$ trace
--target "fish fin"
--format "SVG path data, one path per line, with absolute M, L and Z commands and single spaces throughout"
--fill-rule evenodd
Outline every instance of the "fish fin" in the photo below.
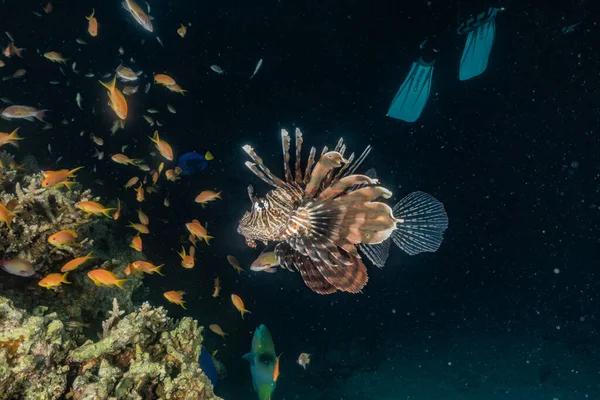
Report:
M 254 358 L 253 353 L 250 352 L 243 355 L 242 358 L 243 359 L 247 361 L 252 365 L 254 364 Z
M 183 302 L 180 304 L 182 308 L 187 310 L 187 307 L 183 304 L 186 302 Z
M 270 267 L 265 269 L 262 271 L 269 273 L 275 273 L 277 272 L 277 268 L 275 267 Z
M 113 217 L 110 214 L 111 211 L 116 211 L 116 208 L 108 208 L 103 210 L 102 214 L 109 218 Z
M 281 131 L 282 150 L 283 154 L 283 160 L 285 180 L 286 182 L 291 183 L 292 181 L 292 176 L 289 164 L 290 160 L 290 155 L 291 139 L 289 134 L 287 130 L 283 129 Z
M 77 177 L 73 174 L 79 170 L 85 168 L 82 166 L 69 171 L 68 173 L 68 177 L 71 178 Z
M 374 244 L 358 244 L 357 247 L 361 253 L 367 256 L 368 259 L 376 266 L 380 268 L 384 267 L 386 262 L 389 255 L 390 247 L 391 240 L 389 238 L 380 243 Z
M 18 127 L 17 127 L 10 133 L 9 138 L 13 140 L 22 140 L 25 138 L 19 137 L 17 133 L 20 128 Z
M 206 235 L 208 236 L 204 237 L 204 239 L 207 245 L 210 245 L 209 240 L 214 239 L 214 237 L 212 236 Z
M 448 228 L 448 218 L 446 212 L 442 203 L 432 196 L 421 191 L 417 191 L 409 194 L 401 200 L 394 206 L 393 211 L 394 216 L 397 220 L 397 229 L 393 230 L 392 237 L 394 243 L 409 255 L 414 255 L 424 252 L 433 252 L 437 251 L 443 240 L 444 231 Z
M 153 136 L 154 137 L 150 137 L 151 141 L 155 143 L 156 144 L 158 144 L 160 140 L 158 130 L 155 130 Z
M 304 177 L 303 179 L 305 184 L 309 183 L 312 172 L 312 168 L 314 164 L 315 161 L 316 149 L 315 147 L 311 147 L 311 148 L 305 169 Z
M 266 182 L 276 187 L 284 187 L 285 185 L 284 181 L 272 174 L 269 168 L 264 165 L 262 158 L 257 155 L 253 148 L 249 145 L 244 145 L 242 148 L 254 162 L 254 167 L 258 166 L 257 171 L 259 167 L 263 174 L 262 176 L 256 173 L 256 171 L 250 168 L 254 173 Z M 249 163 L 247 161 L 245 165 L 249 167 Z M 264 178 L 265 175 L 268 179 L 268 180 Z
M 244 315 L 247 313 L 252 313 L 248 310 L 245 309 L 241 310 L 240 309 L 242 319 L 244 319 Z
M 72 186 L 78 182 L 69 181 L 65 181 L 60 183 L 65 186 L 70 191 L 72 190 Z
M 123 290 L 125 290 L 124 286 L 124 283 L 128 281 L 128 279 L 124 279 L 120 280 L 116 280 L 115 283 L 116 286 Z
M 282 265 L 288 268 L 292 264 L 299 271 L 306 285 L 313 291 L 320 294 L 330 294 L 336 292 L 337 288 L 328 282 L 320 273 L 310 258 L 295 251 L 285 243 L 281 243 L 277 248 L 278 257 L 282 260 Z
M 99 81 L 106 89 L 110 91 L 114 90 L 114 89 L 116 85 L 116 73 L 113 78 L 110 82 L 111 83 L 106 83 L 102 81 Z
M 95 9 L 93 8 L 92 14 L 88 17 L 87 15 L 86 18 L 88 21 L 92 19 L 93 18 L 95 13 Z
M 73 283 L 66 280 L 68 272 L 65 272 L 62 276 L 61 282 L 66 284 L 70 284 Z
M 209 161 L 214 159 L 214 158 L 213 154 L 209 151 L 207 151 L 204 156 L 205 160 Z
M 160 268 L 164 267 L 165 264 L 161 264 L 163 265 L 156 266 L 155 271 L 157 273 L 162 276 L 164 276 L 166 275 L 159 271 L 162 269 Z

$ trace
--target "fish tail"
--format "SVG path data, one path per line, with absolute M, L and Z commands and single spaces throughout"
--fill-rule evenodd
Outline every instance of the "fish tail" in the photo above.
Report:
M 246 309 L 244 309 L 240 310 L 240 311 L 242 319 L 244 319 L 244 315 L 247 313 L 251 313 L 250 311 Z
M 20 128 L 16 128 L 10 133 L 9 138 L 9 139 L 14 140 L 23 140 L 23 138 L 18 136 L 18 134 L 17 133 Z M 12 143 L 15 145 L 16 145 L 16 143 Z
M 114 89 L 116 85 L 116 73 L 110 83 L 106 83 L 102 81 L 99 80 L 99 84 L 100 82 L 106 89 L 110 91 L 114 90 Z
M 77 176 L 73 174 L 79 170 L 85 168 L 82 166 L 69 171 L 68 176 L 71 178 L 73 178 Z
M 45 110 L 40 110 L 36 112 L 33 116 L 33 117 L 37 119 L 41 122 L 45 123 L 47 122 L 43 119 L 46 111 L 49 111 L 44 109 Z
M 153 137 L 150 137 L 151 141 L 157 144 L 160 140 L 158 130 L 155 130 Z
M 161 264 L 163 265 L 156 266 L 155 271 L 157 273 L 162 276 L 164 276 L 166 275 L 160 272 L 162 271 L 160 271 L 165 264 Z
M 186 308 L 185 303 L 183 300 L 180 304 L 182 308 L 187 310 L 187 306 Z
M 62 275 L 61 282 L 66 284 L 70 284 L 72 283 L 66 280 L 68 272 L 66 272 Z
M 207 245 L 210 245 L 209 240 L 214 239 L 214 237 L 212 236 L 206 235 L 204 238 L 205 241 Z
M 112 217 L 110 214 L 111 211 L 116 211 L 116 208 L 107 208 L 102 211 L 102 213 L 103 215 L 109 218 L 113 218 Z
M 85 18 L 88 20 L 88 21 L 92 19 L 93 18 L 95 13 L 95 9 L 93 8 L 92 14 L 88 17 Z
M 88 259 L 89 261 L 89 259 L 93 259 L 96 257 L 93 257 L 93 251 L 91 251 L 84 257 Z
M 437 251 L 443 240 L 444 231 L 448 228 L 448 218 L 446 212 L 442 203 L 432 196 L 421 191 L 417 191 L 409 194 L 398 202 L 393 208 L 393 215 L 396 219 L 397 225 L 392 234 L 392 239 L 394 243 L 409 255 L 415 255 L 424 252 L 433 252 Z
M 116 286 L 123 290 L 125 290 L 124 286 L 124 283 L 128 281 L 128 279 L 124 279 L 120 280 L 116 280 L 115 283 Z

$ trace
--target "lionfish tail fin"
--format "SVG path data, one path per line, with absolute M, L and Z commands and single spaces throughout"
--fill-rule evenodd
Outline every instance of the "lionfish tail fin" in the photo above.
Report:
M 389 238 L 380 243 L 368 245 L 369 244 L 358 244 L 357 246 L 360 252 L 366 256 L 374 265 L 382 269 L 385 265 L 389 255 L 391 239 Z
M 433 252 L 437 251 L 443 240 L 443 235 L 448 226 L 448 218 L 444 207 L 442 203 L 432 196 L 421 191 L 417 191 L 409 194 L 397 203 L 393 209 L 393 214 L 397 221 L 397 227 L 392 234 L 392 238 L 395 244 L 409 255 L 415 255 L 424 252 Z

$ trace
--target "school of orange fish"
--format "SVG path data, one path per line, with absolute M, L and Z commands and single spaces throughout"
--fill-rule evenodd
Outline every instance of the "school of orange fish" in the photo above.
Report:
M 125 183 L 124 189 L 135 189 L 136 202 L 141 203 L 145 201 L 145 195 L 158 192 L 157 184 L 164 170 L 164 179 L 174 182 L 180 178 L 181 170 L 177 167 L 165 169 L 165 162 L 174 162 L 174 153 L 170 144 L 159 136 L 156 129 L 149 138 L 164 161 L 154 170 L 142 159 L 133 159 L 124 154 L 126 145 L 120 153 L 110 156 L 114 163 L 136 167 L 148 175 L 143 178 L 134 176 Z M 99 81 L 106 89 L 110 108 L 117 118 L 111 133 L 124 128 L 128 116 L 128 104 L 125 96 L 137 93 L 138 86 L 117 87 L 117 78 L 126 83 L 138 81 L 140 74 L 121 64 L 109 82 Z M 198 219 L 184 224 L 188 232 L 190 244 L 188 250 L 183 246 L 179 254 L 182 268 L 194 269 L 196 248 L 203 240 L 207 245 L 212 238 Z M 74 258 L 63 265 L 59 272 L 51 273 L 40 280 L 37 285 L 55 291 L 64 284 L 68 284 L 67 275 L 95 257 L 92 252 L 84 256 Z M 40 185 L 44 188 L 54 187 L 69 190 L 75 184 L 76 173 L 84 167 L 78 167 L 73 169 L 50 170 L 42 171 L 44 179 Z M 1 111 L 2 118 L 9 120 L 25 119 L 29 121 L 36 119 L 46 124 L 44 117 L 46 111 L 23 105 L 11 105 Z M 80 201 L 75 207 L 88 215 L 103 216 L 119 221 L 121 214 L 121 200 L 117 199 L 117 208 L 108 208 L 96 201 Z M 142 235 L 149 233 L 150 218 L 140 208 L 137 212 L 138 222 L 129 222 L 129 227 L 137 232 L 131 239 L 130 248 L 142 253 L 143 245 Z M 128 279 L 120 279 L 112 272 L 102 269 L 92 269 L 86 274 L 96 285 L 123 289 Z M 152 17 L 132 0 L 125 0 L 122 5 L 145 31 L 153 32 Z M 124 271 L 125 275 L 162 274 L 161 270 L 164 264 L 156 265 L 148 261 L 138 260 L 129 264 Z M 48 244 L 59 249 L 77 242 L 78 234 L 72 230 L 63 230 L 49 235 Z M 27 276 L 23 271 L 34 267 L 26 260 L 18 259 L 4 260 L 1 265 L 6 272 Z M 161 85 L 170 91 L 184 95 L 186 91 L 170 76 L 157 72 L 154 76 L 154 84 Z M 11 56 L 24 57 L 24 48 L 18 48 L 12 36 L 7 32 L 10 42 L 2 52 L 7 61 L 0 59 L 0 68 L 10 64 Z M 16 217 L 11 205 L 0 204 L 0 224 L 11 230 L 11 223 Z M 18 142 L 24 139 L 18 135 L 19 127 L 10 133 L 0 132 L 0 147 L 11 145 L 18 147 Z M 86 16 L 88 33 L 91 38 L 97 38 L 101 26 L 96 17 L 96 13 L 94 9 Z M 205 207 L 208 203 L 221 199 L 221 193 L 205 189 L 195 198 L 195 202 Z M 164 293 L 165 300 L 185 308 L 184 291 L 171 290 Z M 243 318 L 248 311 L 243 301 L 237 294 L 231 294 L 231 302 Z M 66 64 L 68 59 L 56 51 L 50 51 L 43 54 L 45 58 L 55 63 Z M 229 255 L 226 260 L 239 273 L 245 271 L 234 256 Z M 305 368 L 310 361 L 310 354 L 301 353 L 296 362 Z M 218 324 L 211 324 L 208 329 L 223 338 L 227 335 Z M 213 297 L 220 297 L 221 281 L 217 276 L 214 280 Z M 105 140 L 90 133 L 90 138 L 96 146 L 102 147 Z M 176 32 L 182 38 L 186 37 L 187 27 L 182 23 Z M 27 71 L 19 68 L 9 79 L 22 77 Z M 218 74 L 225 73 L 218 65 L 211 65 L 211 70 Z M 42 10 L 48 15 L 54 8 L 50 2 Z M 148 115 L 142 115 L 151 127 L 156 123 Z M 262 254 L 257 261 L 257 271 L 270 269 L 260 269 L 262 264 Z M 262 58 L 258 63 L 250 79 L 252 79 L 262 64 Z M 105 153 L 97 150 L 95 158 L 103 159 Z M 171 105 L 166 106 L 171 113 L 177 113 Z M 214 159 L 208 151 L 205 156 L 206 160 Z M 76 100 L 81 109 L 81 98 L 78 93 Z M 166 197 L 162 203 L 169 208 L 169 201 Z M 264 265 L 269 266 L 272 262 L 264 261 Z M 81 39 L 76 39 L 80 43 L 86 43 Z M 151 108 L 148 113 L 156 113 Z M 149 89 L 149 83 L 146 88 L 146 94 Z M 157 35 L 157 40 L 162 43 Z

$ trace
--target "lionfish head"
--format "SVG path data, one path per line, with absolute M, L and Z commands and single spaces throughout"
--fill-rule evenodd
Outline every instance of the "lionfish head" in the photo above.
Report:
M 252 185 L 248 185 L 248 194 L 252 204 L 251 208 L 247 211 L 244 214 L 240 220 L 238 227 L 238 233 L 245 237 L 247 245 L 252 248 L 256 248 L 256 242 L 258 234 L 257 224 L 256 221 L 265 220 L 265 209 L 266 203 L 264 198 L 255 197 Z

